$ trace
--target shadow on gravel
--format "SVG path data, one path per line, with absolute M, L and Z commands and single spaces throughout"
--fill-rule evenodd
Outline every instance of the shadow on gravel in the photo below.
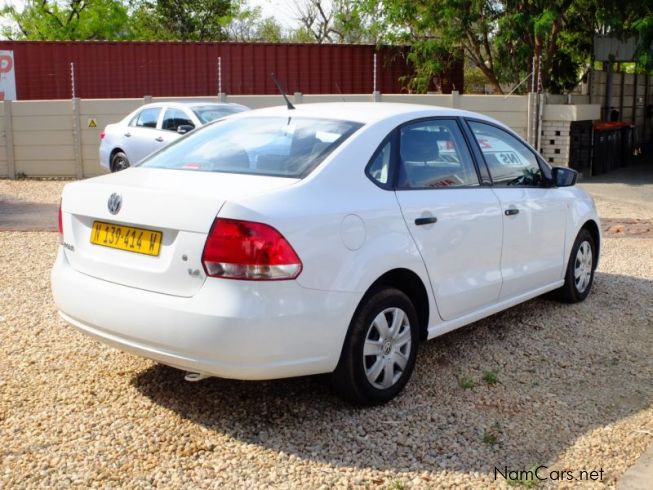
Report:
M 0 231 L 58 231 L 58 204 L 39 203 L 9 199 L 9 200 L 0 199 Z
M 565 305 L 546 298 L 537 299 L 421 345 L 416 370 L 407 388 L 398 399 L 382 407 L 356 409 L 337 399 L 320 376 L 267 382 L 244 382 L 211 378 L 195 384 L 184 382 L 180 371 L 162 366 L 155 366 L 134 377 L 131 383 L 144 395 L 182 417 L 243 442 L 329 465 L 397 471 L 435 471 L 446 469 L 468 472 L 491 472 L 495 466 L 523 469 L 555 460 L 576 439 L 594 429 L 614 423 L 649 406 L 653 398 L 653 364 L 650 347 L 653 343 L 653 281 L 618 275 L 598 273 L 593 293 L 583 304 Z M 496 370 L 499 383 L 491 385 L 483 381 L 484 371 Z M 476 385 L 470 389 L 461 388 L 460 377 L 469 376 Z

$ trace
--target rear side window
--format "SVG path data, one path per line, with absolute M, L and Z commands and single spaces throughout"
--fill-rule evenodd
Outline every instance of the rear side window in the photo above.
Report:
M 494 126 L 474 121 L 469 121 L 470 127 L 478 143 L 489 170 L 494 185 L 500 187 L 525 186 L 530 187 L 543 185 L 545 181 L 543 174 L 536 157 L 529 147 L 507 132 Z
M 229 119 L 206 126 L 147 158 L 141 163 L 142 167 L 180 169 L 266 175 L 301 178 L 307 175 L 363 124 L 347 121 L 326 119 L 282 117 L 245 117 L 236 119 Z
M 161 109 L 159 108 L 148 108 L 143 110 L 131 121 L 130 126 L 143 127 L 152 128 L 156 128 L 157 123 Z
M 162 129 L 176 132 L 179 126 L 185 125 L 194 127 L 194 124 L 187 114 L 181 110 L 172 108 L 168 108 L 165 113 L 162 125 Z
M 479 180 L 468 147 L 456 122 L 452 120 L 432 120 L 418 122 L 403 126 L 400 130 L 400 143 L 399 147 L 400 159 L 398 182 L 398 188 L 405 189 L 446 188 L 470 186 L 479 186 Z
M 390 176 L 390 170 L 392 158 L 392 140 L 388 139 L 378 150 L 368 166 L 367 171 L 368 174 L 371 178 L 382 186 L 388 185 Z

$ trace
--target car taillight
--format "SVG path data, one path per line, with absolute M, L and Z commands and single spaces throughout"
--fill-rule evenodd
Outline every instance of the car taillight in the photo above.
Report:
M 60 237 L 60 241 L 63 241 L 63 230 L 62 215 L 61 202 L 60 204 L 58 214 L 58 230 Z
M 206 242 L 202 257 L 203 266 L 208 276 L 233 279 L 252 280 L 284 280 L 297 278 L 302 269 L 301 261 L 287 240 L 274 227 L 261 223 L 229 219 L 217 218 L 213 224 Z
M 101 131 L 99 134 L 99 139 L 102 140 L 104 139 L 105 135 L 105 131 Z

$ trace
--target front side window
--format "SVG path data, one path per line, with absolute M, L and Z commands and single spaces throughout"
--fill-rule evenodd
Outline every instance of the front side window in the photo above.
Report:
M 255 174 L 300 178 L 307 175 L 363 124 L 348 121 L 310 118 L 285 117 L 247 117 L 236 119 L 228 119 L 203 127 L 148 158 L 141 163 L 142 167 L 178 169 Z
M 507 132 L 494 126 L 470 120 L 469 125 L 478 143 L 487 165 L 493 181 L 493 185 L 502 187 L 511 186 L 542 186 L 545 181 L 542 171 L 535 155 L 526 145 Z
M 157 123 L 161 109 L 159 108 L 148 108 L 143 110 L 131 121 L 130 126 L 143 127 L 152 128 L 156 128 Z
M 194 124 L 187 114 L 180 110 L 172 108 L 168 108 L 165 113 L 162 125 L 162 129 L 176 132 L 180 126 L 184 125 L 189 126 L 194 126 Z
M 452 120 L 430 120 L 418 122 L 403 126 L 400 130 L 400 160 L 398 182 L 398 188 L 405 189 L 445 188 L 472 186 L 479 186 L 479 180 L 471 156 L 466 143 L 456 122 Z

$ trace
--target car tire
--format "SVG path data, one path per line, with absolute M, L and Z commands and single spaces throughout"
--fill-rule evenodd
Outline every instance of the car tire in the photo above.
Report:
M 566 303 L 574 303 L 583 301 L 589 294 L 593 283 L 596 260 L 596 245 L 592 234 L 586 229 L 582 229 L 577 236 L 571 251 L 565 276 L 565 282 L 563 286 L 556 291 L 558 299 Z
M 418 318 L 414 306 L 406 294 L 395 288 L 381 288 L 368 293 L 361 302 L 351 322 L 338 364 L 331 376 L 331 383 L 338 395 L 356 405 L 363 406 L 376 405 L 390 401 L 403 389 L 412 374 L 417 353 L 419 338 Z
M 125 153 L 118 150 L 113 156 L 111 160 L 111 171 L 116 172 L 130 167 L 130 163 Z

